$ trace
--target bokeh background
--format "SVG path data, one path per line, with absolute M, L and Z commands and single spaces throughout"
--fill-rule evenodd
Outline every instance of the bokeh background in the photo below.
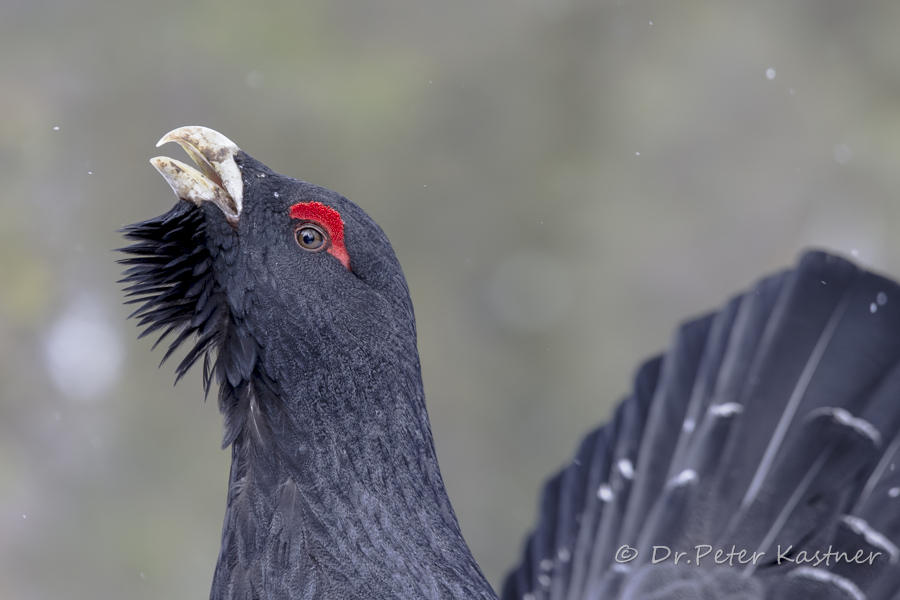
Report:
M 216 128 L 277 171 L 328 186 L 361 204 L 388 232 L 406 272 L 417 312 L 427 397 L 444 475 L 467 540 L 495 585 L 515 560 L 535 513 L 540 483 L 568 458 L 582 435 L 609 414 L 642 359 L 662 349 L 679 321 L 715 307 L 765 273 L 788 266 L 806 245 L 831 248 L 877 270 L 900 275 L 900 7 L 896 0 L 694 1 L 639 0 L 351 1 L 4 0 L 0 5 L 0 543 L 0 600 L 207 598 L 219 541 L 228 469 L 215 402 L 203 402 L 197 372 L 174 388 L 172 365 L 156 369 L 162 354 L 137 337 L 117 285 L 118 227 L 167 211 L 175 197 L 146 160 L 161 152 L 184 158 L 178 147 L 153 148 L 163 133 L 186 124 Z

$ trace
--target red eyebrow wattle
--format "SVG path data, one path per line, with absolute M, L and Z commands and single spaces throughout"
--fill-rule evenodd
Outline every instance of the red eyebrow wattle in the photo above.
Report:
M 332 243 L 326 251 L 334 256 L 349 270 L 350 266 L 349 256 L 344 244 L 344 223 L 338 211 L 319 202 L 296 203 L 290 207 L 290 217 L 296 219 L 315 222 L 326 229 Z

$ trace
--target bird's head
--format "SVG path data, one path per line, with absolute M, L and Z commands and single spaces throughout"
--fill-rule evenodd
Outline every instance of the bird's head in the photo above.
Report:
M 389 242 L 380 228 L 362 209 L 335 192 L 273 172 L 216 131 L 201 127 L 181 127 L 164 136 L 158 145 L 177 141 L 198 165 L 200 170 L 166 156 L 150 160 L 180 198 L 175 207 L 165 215 L 127 227 L 123 233 L 136 243 L 127 248 L 125 280 L 146 333 L 176 334 L 165 357 L 190 338 L 197 339 L 177 369 L 179 379 L 200 357 L 204 357 L 204 382 L 207 387 L 215 373 L 219 382 L 237 391 L 263 363 L 265 378 L 282 382 L 294 381 L 304 365 L 316 366 L 318 371 L 353 360 L 375 363 L 405 361 L 418 365 L 415 349 L 415 326 L 405 280 Z

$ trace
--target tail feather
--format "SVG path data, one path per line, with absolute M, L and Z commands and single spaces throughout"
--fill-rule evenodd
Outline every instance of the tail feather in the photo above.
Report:
M 572 594 L 578 592 L 582 587 L 591 567 L 591 559 L 595 542 L 603 538 L 596 533 L 601 528 L 600 517 L 605 514 L 595 504 L 607 501 L 598 495 L 601 484 L 609 479 L 609 466 L 615 463 L 612 457 L 613 449 L 604 430 L 595 430 L 588 435 L 581 447 L 585 451 L 579 463 L 572 464 L 587 475 L 582 481 L 584 485 L 578 492 L 582 499 L 580 512 L 577 517 L 578 532 L 571 547 L 566 547 L 570 561 L 568 578 L 559 577 L 567 588 L 567 594 L 553 597 L 578 599 Z M 616 419 L 609 427 L 617 428 L 621 416 L 617 414 Z
M 873 528 L 862 518 L 845 515 L 839 519 L 833 546 L 840 548 L 853 548 L 856 552 L 848 555 L 860 560 L 856 562 L 844 561 L 836 563 L 832 572 L 851 581 L 864 592 L 871 590 L 883 576 L 888 575 L 891 570 L 895 570 L 898 557 L 898 547 L 886 537 Z M 874 558 L 870 561 L 877 553 L 888 559 L 876 562 Z
M 596 455 L 591 468 L 597 471 L 599 481 L 586 491 L 589 502 L 585 508 L 591 508 L 600 513 L 592 518 L 599 522 L 599 527 L 593 540 L 585 540 L 578 546 L 590 552 L 586 579 L 578 581 L 578 587 L 571 589 L 568 597 L 574 600 L 582 597 L 583 590 L 607 571 L 615 558 L 616 542 L 619 537 L 634 483 L 634 465 L 637 461 L 640 444 L 655 391 L 662 373 L 662 361 L 654 359 L 643 366 L 636 378 L 634 396 L 618 408 L 614 422 L 615 427 L 608 431 L 606 426 L 600 430 L 600 436 L 611 451 L 609 464 L 604 462 L 607 454 Z M 624 463 L 633 467 L 626 478 L 621 468 Z
M 879 458 L 880 437 L 869 424 L 853 418 L 841 409 L 824 409 L 812 415 L 796 437 L 791 439 L 785 453 L 772 469 L 757 496 L 719 541 L 719 545 L 735 545 L 739 548 L 750 548 L 776 558 L 778 546 L 794 546 L 798 550 L 829 544 L 816 533 L 823 533 L 826 539 L 832 535 L 839 516 L 848 510 L 852 498 L 847 498 L 850 492 L 857 493 L 866 468 Z M 749 565 L 750 573 L 758 565 Z
M 563 473 L 559 494 L 555 546 L 556 559 L 551 566 L 554 570 L 554 575 L 551 579 L 550 597 L 565 599 L 575 567 L 572 560 L 573 549 L 579 541 L 579 528 L 596 528 L 580 522 L 587 500 L 586 491 L 589 486 L 590 472 L 587 467 L 590 463 L 599 437 L 599 432 L 595 431 L 584 439 L 572 463 Z
M 634 482 L 619 538 L 622 543 L 637 539 L 647 517 L 666 483 L 671 460 L 683 428 L 677 425 L 684 423 L 688 405 L 692 398 L 692 389 L 703 355 L 704 344 L 713 321 L 713 316 L 708 316 L 686 324 L 679 331 L 673 344 L 673 350 L 662 363 L 662 373 L 651 405 L 638 456 Z
M 707 342 L 704 347 L 704 354 L 699 369 L 697 380 L 682 426 L 683 434 L 679 436 L 676 448 L 671 461 L 668 477 L 670 479 L 688 467 L 689 455 L 696 451 L 691 449 L 691 444 L 703 435 L 693 436 L 693 431 L 708 415 L 709 408 L 716 399 L 722 396 L 716 392 L 718 373 L 724 369 L 723 360 L 729 355 L 727 351 L 731 338 L 730 333 L 739 317 L 746 319 L 750 311 L 742 310 L 748 303 L 742 303 L 740 297 L 729 302 L 723 310 L 714 315 Z
M 772 585 L 771 598 L 775 600 L 865 600 L 867 596 L 852 581 L 829 572 L 809 567 L 800 567 Z
M 898 433 L 890 444 L 876 467 L 871 474 L 852 513 L 864 519 L 879 530 L 883 531 L 893 539 L 900 539 L 900 433 Z
M 552 558 L 556 553 L 559 526 L 563 523 L 561 517 L 566 512 L 561 505 L 560 498 L 564 476 L 572 469 L 567 469 L 555 477 L 545 486 L 543 499 L 541 505 L 541 517 L 548 523 L 548 527 L 539 535 L 535 537 L 532 549 L 535 562 L 531 575 L 531 587 L 535 589 L 544 589 L 549 588 L 551 578 L 549 573 L 555 562 Z
M 796 269 L 768 277 L 715 313 L 688 323 L 679 330 L 668 353 L 644 367 L 635 382 L 636 392 L 620 406 L 611 422 L 585 439 L 573 463 L 548 485 L 540 517 L 523 563 L 505 585 L 502 598 L 554 599 L 700 597 L 782 598 L 794 597 L 891 599 L 900 596 L 897 546 L 900 539 L 900 445 L 900 286 L 821 251 L 803 255 Z

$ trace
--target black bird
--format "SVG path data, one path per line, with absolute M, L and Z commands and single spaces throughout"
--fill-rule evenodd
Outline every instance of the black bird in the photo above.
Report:
M 496 598 L 463 539 L 441 479 L 424 402 L 413 310 L 403 273 L 384 233 L 360 207 L 330 190 L 274 173 L 214 130 L 186 126 L 163 137 L 184 147 L 203 172 L 164 156 L 152 161 L 180 198 L 169 213 L 125 228 L 130 241 L 124 281 L 145 334 L 174 335 L 165 358 L 185 343 L 189 350 L 176 369 L 179 378 L 201 358 L 206 391 L 216 382 L 232 463 L 221 549 L 212 583 L 212 600 Z M 526 544 L 524 558 L 502 589 L 503 600 L 682 598 L 900 598 L 900 468 L 900 290 L 895 283 L 823 252 L 808 252 L 793 269 L 767 277 L 714 313 L 681 326 L 669 351 L 639 368 L 632 392 L 607 424 L 585 437 L 572 463 L 546 484 L 537 527 Z

